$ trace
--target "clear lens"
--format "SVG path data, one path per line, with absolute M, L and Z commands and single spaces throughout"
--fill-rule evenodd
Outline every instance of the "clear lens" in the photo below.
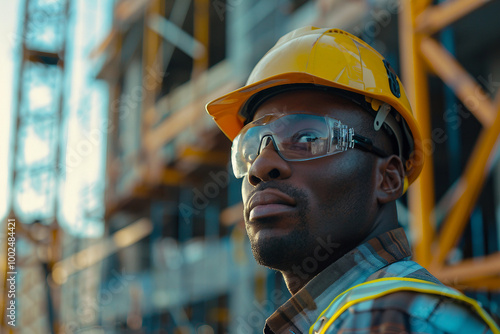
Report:
M 266 137 L 272 139 L 279 154 L 286 161 L 302 161 L 314 159 L 337 153 L 347 149 L 346 144 L 353 140 L 347 135 L 351 132 L 337 120 L 327 117 L 308 114 L 289 114 L 284 116 L 267 115 L 246 125 L 234 140 L 232 147 L 232 162 L 234 174 L 238 178 L 244 177 L 255 160 L 269 142 L 269 140 L 261 140 Z

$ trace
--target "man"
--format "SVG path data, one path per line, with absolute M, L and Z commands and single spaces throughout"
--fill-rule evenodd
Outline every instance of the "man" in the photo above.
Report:
M 245 224 L 255 258 L 261 264 L 281 272 L 293 297 L 266 320 L 265 333 L 500 333 L 492 320 L 476 302 L 443 285 L 425 269 L 409 259 L 411 255 L 405 234 L 398 226 L 395 202 L 420 173 L 423 162 L 421 138 L 403 87 L 385 59 L 367 44 L 344 31 L 309 27 L 296 30 L 282 37 L 254 68 L 246 86 L 209 103 L 207 110 L 225 134 L 232 140 L 232 165 L 236 177 L 244 177 L 242 188 Z

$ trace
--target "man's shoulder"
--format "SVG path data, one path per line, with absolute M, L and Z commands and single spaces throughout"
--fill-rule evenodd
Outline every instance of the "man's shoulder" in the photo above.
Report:
M 397 277 L 410 278 L 422 280 L 442 285 L 442 283 L 426 269 L 416 262 L 411 260 L 399 260 L 401 261 L 394 262 L 382 268 L 375 272 L 366 279 L 369 281 L 386 277 Z
M 330 305 L 323 322 L 325 333 L 335 333 L 349 330 L 360 334 L 367 333 L 492 333 L 488 326 L 488 317 L 477 303 L 457 291 L 442 284 L 422 267 L 410 261 L 405 261 L 398 266 L 390 266 L 371 276 L 369 280 L 351 288 L 340 296 Z M 397 272 L 401 275 L 391 276 Z
M 453 297 L 441 294 L 434 294 L 422 292 L 401 290 L 357 303 L 348 308 L 339 318 L 340 328 L 346 328 L 357 327 L 363 323 L 369 328 L 378 328 L 382 326 L 387 328 L 402 329 L 409 333 L 490 333 L 488 326 L 471 305 Z

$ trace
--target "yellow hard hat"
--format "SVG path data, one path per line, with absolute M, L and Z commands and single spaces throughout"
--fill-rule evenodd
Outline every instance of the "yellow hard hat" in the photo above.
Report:
M 409 185 L 417 178 L 423 166 L 422 140 L 406 94 L 399 79 L 382 55 L 360 39 L 344 31 L 336 29 L 321 29 L 313 27 L 305 27 L 293 31 L 282 37 L 271 50 L 270 49 L 254 68 L 245 86 L 210 102 L 206 106 L 207 111 L 230 140 L 234 139 L 245 124 L 248 104 L 257 94 L 262 95 L 269 91 L 275 91 L 282 86 L 290 87 L 308 85 L 316 87 L 330 87 L 357 96 L 362 95 L 366 103 L 374 110 L 375 118 L 374 126 L 378 130 L 383 124 L 393 131 L 398 143 L 400 155 L 405 165 L 406 175 L 405 184 Z

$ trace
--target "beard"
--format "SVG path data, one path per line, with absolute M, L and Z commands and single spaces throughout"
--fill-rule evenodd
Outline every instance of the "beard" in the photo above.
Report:
M 315 244 L 308 228 L 308 224 L 307 219 L 309 207 L 309 201 L 305 193 L 296 188 L 286 185 L 287 186 L 273 184 L 272 187 L 279 190 L 295 199 L 297 204 L 297 213 L 287 219 L 297 222 L 293 230 L 286 235 L 279 237 L 274 237 L 271 239 L 260 239 L 252 238 L 249 232 L 248 223 L 246 225 L 253 255 L 258 264 L 262 265 L 274 270 L 283 271 L 289 270 L 295 264 L 300 264 L 302 261 L 302 257 L 307 256 L 309 246 Z M 259 220 L 261 224 L 272 223 L 273 220 L 284 218 L 270 217 Z
M 258 264 L 262 265 L 274 270 L 283 271 L 289 270 L 293 265 L 297 265 L 301 263 L 301 259 L 304 254 L 307 254 L 305 250 L 310 242 L 306 241 L 311 238 L 308 230 L 299 230 L 295 229 L 286 236 L 273 238 L 272 240 L 257 240 L 257 241 L 250 239 L 251 249 L 254 257 Z

